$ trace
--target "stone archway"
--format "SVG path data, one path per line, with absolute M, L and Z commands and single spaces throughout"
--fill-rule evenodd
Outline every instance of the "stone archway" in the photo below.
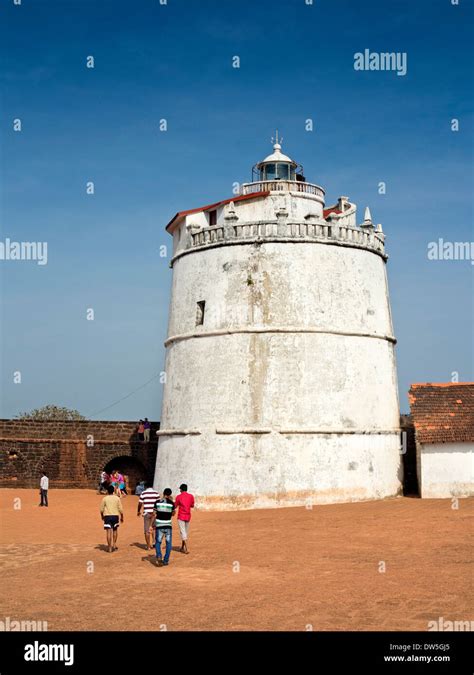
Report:
M 118 455 L 108 460 L 103 469 L 109 474 L 116 469 L 121 473 L 128 476 L 128 483 L 130 494 L 133 494 L 138 483 L 147 479 L 147 470 L 141 461 L 129 455 Z

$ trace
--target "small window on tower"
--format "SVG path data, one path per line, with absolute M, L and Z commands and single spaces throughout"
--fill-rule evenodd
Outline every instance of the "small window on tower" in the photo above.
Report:
M 198 303 L 197 301 L 196 322 L 196 326 L 201 325 L 203 325 L 204 321 L 205 305 L 205 301 L 199 301 Z
M 217 224 L 217 211 L 215 210 L 211 210 L 213 211 L 209 211 L 209 225 L 212 226 Z

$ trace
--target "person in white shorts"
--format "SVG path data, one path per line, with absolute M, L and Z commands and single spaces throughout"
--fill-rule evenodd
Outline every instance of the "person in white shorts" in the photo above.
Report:
M 175 500 L 175 508 L 178 508 L 178 524 L 182 541 L 180 552 L 187 554 L 188 552 L 187 543 L 189 532 L 189 528 L 191 516 L 191 510 L 195 505 L 195 500 L 193 495 L 187 492 L 187 484 L 180 484 L 180 493 Z

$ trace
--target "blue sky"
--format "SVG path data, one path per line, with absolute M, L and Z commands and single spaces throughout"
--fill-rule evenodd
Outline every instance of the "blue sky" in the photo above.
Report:
M 454 370 L 462 381 L 473 381 L 473 265 L 468 261 L 428 261 L 426 244 L 441 237 L 447 241 L 472 241 L 472 4 L 464 0 L 453 6 L 450 0 L 358 0 L 317 0 L 309 7 L 304 0 L 260 1 L 152 0 L 23 0 L 19 7 L 11 0 L 0 7 L 1 81 L 1 241 L 48 241 L 48 263 L 0 261 L 2 304 L 2 418 L 48 403 L 73 407 L 90 417 L 138 388 L 163 369 L 171 272 L 167 259 L 158 257 L 160 245 L 172 243 L 163 228 L 175 212 L 230 197 L 233 182 L 249 180 L 251 166 L 270 152 L 269 138 L 278 127 L 284 137 L 284 151 L 304 165 L 306 178 L 325 187 L 328 205 L 344 193 L 362 209 L 367 203 L 387 234 L 388 271 L 397 348 L 401 409 L 407 410 L 407 390 L 411 382 L 450 381 Z M 120 403 L 95 416 L 106 419 L 160 418 L 161 386 L 156 379 Z M 376 52 L 407 52 L 408 72 L 354 71 L 354 53 L 366 49 Z M 95 195 L 86 195 L 86 181 L 95 181 Z M 86 57 L 94 55 L 95 69 L 86 69 Z M 13 119 L 21 118 L 22 132 L 13 131 Z M 314 132 L 304 131 L 307 118 L 314 120 Z M 451 131 L 451 118 L 459 118 L 459 132 Z M 378 194 L 378 182 L 386 181 L 386 195 Z M 86 321 L 87 308 L 94 308 L 95 321 Z M 232 56 L 240 56 L 240 69 L 232 68 Z M 21 371 L 21 384 L 13 383 L 13 371 Z M 158 130 L 161 118 L 167 119 L 168 131 Z

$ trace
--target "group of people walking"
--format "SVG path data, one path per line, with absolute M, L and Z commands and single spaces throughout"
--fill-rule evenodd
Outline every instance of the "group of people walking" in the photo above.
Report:
M 181 546 L 179 551 L 185 554 L 189 553 L 188 546 L 189 527 L 191 518 L 191 510 L 195 505 L 194 496 L 188 492 L 188 486 L 184 483 L 179 486 L 180 492 L 173 501 L 171 488 L 164 489 L 162 495 L 155 491 L 151 483 L 147 483 L 145 489 L 141 494 L 138 501 L 137 516 L 143 515 L 144 533 L 147 550 L 156 549 L 156 565 L 168 565 L 172 548 L 172 538 L 173 518 L 177 511 L 177 519 L 181 540 Z M 108 553 L 117 550 L 117 542 L 119 522 L 123 523 L 123 509 L 120 496 L 114 492 L 114 488 L 110 484 L 107 496 L 103 498 L 100 509 L 101 516 L 106 533 Z M 163 539 L 165 543 L 165 551 L 163 557 L 162 546 Z

